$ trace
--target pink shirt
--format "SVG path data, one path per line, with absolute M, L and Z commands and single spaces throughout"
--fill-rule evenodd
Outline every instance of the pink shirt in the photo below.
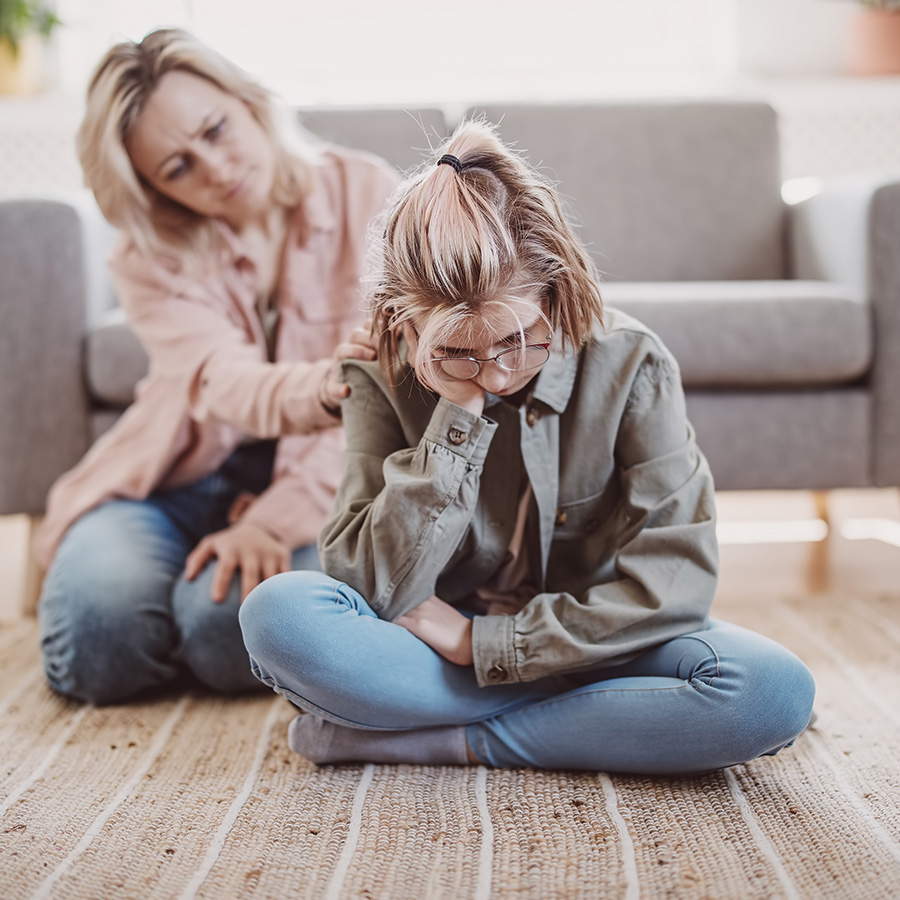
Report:
M 368 223 L 383 207 L 397 180 L 395 171 L 379 159 L 360 152 L 331 147 L 321 152 L 314 187 L 298 208 L 289 226 L 278 289 L 279 323 L 273 363 L 267 360 L 266 340 L 256 308 L 258 289 L 256 270 L 234 233 L 222 223 L 223 246 L 219 258 L 210 260 L 202 276 L 190 278 L 139 251 L 131 241 L 122 237 L 111 255 L 110 267 L 121 305 L 151 360 L 148 374 L 137 387 L 135 402 L 74 468 L 56 481 L 48 496 L 47 513 L 34 545 L 37 557 L 46 567 L 67 528 L 86 511 L 113 497 L 143 499 L 156 488 L 186 485 L 216 470 L 247 434 L 261 438 L 279 438 L 272 485 L 252 503 L 245 515 L 294 548 L 314 541 L 329 512 L 343 467 L 343 431 L 318 400 L 318 387 L 334 347 L 364 318 L 360 282 L 366 260 Z

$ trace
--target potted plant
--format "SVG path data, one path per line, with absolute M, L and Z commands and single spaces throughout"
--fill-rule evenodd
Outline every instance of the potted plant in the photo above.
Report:
M 900 74 L 900 0 L 857 0 L 862 7 L 852 21 L 849 45 L 848 68 L 852 75 L 891 75 Z
M 41 58 L 43 41 L 60 22 L 46 0 L 0 0 L 0 93 L 32 93 L 41 87 Z

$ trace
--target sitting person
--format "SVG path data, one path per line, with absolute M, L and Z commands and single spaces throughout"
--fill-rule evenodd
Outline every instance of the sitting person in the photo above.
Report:
M 462 124 L 435 163 L 406 182 L 387 211 L 371 295 L 380 362 L 347 361 L 342 368 L 351 393 L 343 404 L 348 460 L 333 516 L 318 539 L 324 571 L 280 574 L 253 589 L 239 615 L 256 676 L 304 710 L 289 726 L 290 747 L 317 764 L 356 761 L 582 769 L 651 774 L 694 773 L 738 764 L 788 747 L 810 720 L 815 685 L 805 665 L 788 650 L 757 633 L 708 617 L 718 580 L 714 482 L 686 416 L 678 365 L 656 335 L 627 315 L 602 308 L 597 278 L 584 248 L 567 222 L 555 189 L 481 122 Z
M 119 43 L 105 55 L 90 84 L 78 144 L 85 177 L 104 215 L 122 231 L 109 265 L 125 316 L 149 355 L 150 367 L 131 408 L 52 489 L 35 553 L 48 569 L 39 605 L 43 656 L 49 684 L 62 694 L 101 705 L 171 681 L 183 669 L 217 691 L 232 692 L 259 686 L 252 675 L 236 617 L 240 601 L 263 578 L 286 570 L 319 567 L 315 539 L 330 510 L 341 472 L 340 401 L 348 391 L 337 379 L 337 361 L 347 357 L 374 358 L 363 316 L 359 281 L 367 254 L 367 228 L 397 183 L 394 169 L 374 157 L 333 146 L 314 151 L 295 140 L 274 99 L 240 69 L 180 30 L 158 30 L 138 42 Z

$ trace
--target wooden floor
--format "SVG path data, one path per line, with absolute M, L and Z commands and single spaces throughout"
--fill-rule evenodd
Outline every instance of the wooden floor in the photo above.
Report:
M 724 492 L 717 495 L 721 566 L 718 599 L 725 602 L 768 596 L 796 596 L 832 592 L 869 596 L 900 592 L 900 491 L 893 490 L 833 491 L 822 495 L 827 505 L 828 525 L 818 518 L 819 506 L 816 495 L 808 492 Z
M 719 492 L 718 497 L 721 573 L 718 597 L 722 601 L 743 600 L 758 596 L 815 594 L 830 590 L 876 595 L 900 590 L 900 490 L 833 491 L 826 494 L 829 526 L 820 520 L 816 495 L 809 492 Z M 23 516 L 0 517 L 0 622 L 13 621 L 19 616 L 25 591 L 28 520 Z

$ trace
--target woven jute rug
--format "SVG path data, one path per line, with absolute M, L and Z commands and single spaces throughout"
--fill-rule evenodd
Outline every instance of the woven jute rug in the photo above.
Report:
M 225 700 L 197 693 L 175 694 L 123 707 L 96 709 L 68 703 L 47 690 L 40 667 L 35 624 L 29 620 L 0 629 L 0 899 L 67 898 L 106 900 L 121 898 L 274 898 L 357 898 L 395 900 L 534 898 L 737 900 L 783 898 L 883 900 L 900 894 L 900 597 L 825 596 L 717 606 L 715 614 L 763 632 L 792 648 L 812 667 L 818 683 L 817 724 L 781 755 L 701 777 L 678 779 L 449 767 L 381 766 L 315 767 L 288 751 L 285 733 L 293 708 L 274 696 Z

